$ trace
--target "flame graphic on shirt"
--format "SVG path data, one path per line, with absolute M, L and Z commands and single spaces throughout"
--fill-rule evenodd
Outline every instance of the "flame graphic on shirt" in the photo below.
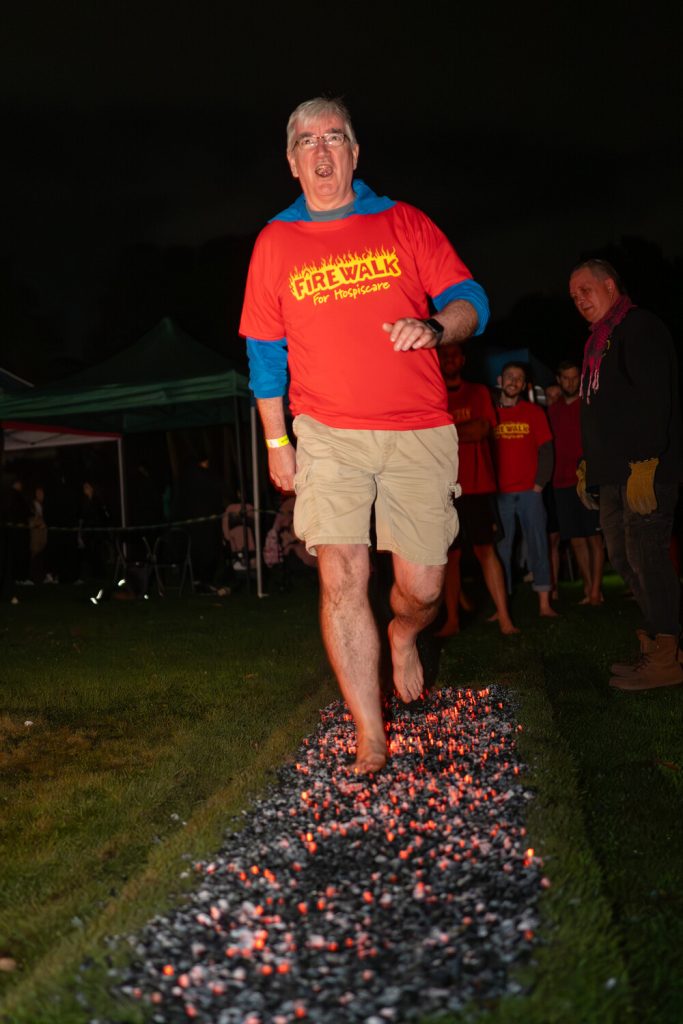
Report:
M 294 268 L 289 278 L 289 287 L 295 299 L 301 300 L 321 292 L 332 291 L 337 288 L 352 286 L 390 277 L 401 277 L 401 269 L 395 248 L 390 250 L 382 249 L 367 250 L 360 254 L 354 253 L 326 257 L 318 264 L 305 265 L 300 268 Z

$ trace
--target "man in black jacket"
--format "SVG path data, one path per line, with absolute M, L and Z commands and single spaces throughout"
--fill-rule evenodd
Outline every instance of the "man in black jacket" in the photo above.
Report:
M 672 339 L 665 325 L 653 314 L 632 304 L 614 268 L 604 260 L 590 259 L 576 267 L 570 277 L 570 295 L 580 315 L 589 322 L 591 332 L 585 347 L 581 379 L 583 448 L 586 460 L 579 467 L 577 491 L 584 504 L 591 505 L 590 487 L 599 486 L 600 520 L 611 564 L 631 588 L 644 619 L 638 633 L 641 655 L 633 665 L 614 664 L 610 685 L 629 692 L 683 683 L 683 669 L 678 659 L 680 583 L 670 555 L 673 518 L 683 473 L 677 361 Z

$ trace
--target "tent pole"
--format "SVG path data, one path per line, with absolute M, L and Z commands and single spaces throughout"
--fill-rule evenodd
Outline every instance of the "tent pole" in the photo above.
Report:
M 118 465 L 119 479 L 120 504 L 121 520 L 122 527 L 127 527 L 126 502 L 125 479 L 124 468 L 123 445 L 123 440 L 120 436 L 117 440 Z
M 245 485 L 242 448 L 241 441 L 240 412 L 238 402 L 237 395 L 233 395 L 233 399 L 235 420 L 237 455 L 240 496 L 243 548 L 243 554 L 245 561 L 246 583 L 247 594 L 250 592 L 250 561 L 248 547 Z
M 257 596 L 261 598 L 268 595 L 263 591 L 263 572 L 261 530 L 261 518 L 259 484 L 258 447 L 258 437 L 255 405 L 250 402 L 251 439 L 253 488 L 253 503 L 255 511 L 255 517 L 254 521 L 255 533 L 257 584 Z

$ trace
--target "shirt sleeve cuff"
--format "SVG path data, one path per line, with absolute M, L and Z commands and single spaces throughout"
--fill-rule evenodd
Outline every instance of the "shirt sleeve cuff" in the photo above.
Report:
M 490 317 L 490 310 L 487 296 L 483 288 L 473 279 L 468 279 L 449 287 L 432 299 L 437 311 L 441 310 L 449 303 L 455 300 L 463 300 L 469 302 L 475 310 L 478 320 L 478 325 L 474 336 L 483 334 Z
M 287 392 L 287 339 L 283 338 L 272 341 L 265 341 L 253 338 L 247 337 L 246 341 L 250 373 L 249 385 L 256 398 L 264 398 L 281 397 Z

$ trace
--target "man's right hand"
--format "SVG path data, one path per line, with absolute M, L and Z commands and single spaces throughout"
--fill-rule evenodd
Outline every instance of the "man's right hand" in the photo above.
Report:
M 268 448 L 268 463 L 270 477 L 276 488 L 283 492 L 288 493 L 294 492 L 294 478 L 296 470 L 296 456 L 295 449 L 291 443 L 280 448 Z
M 586 476 L 586 464 L 585 459 L 581 459 L 577 468 L 577 484 L 576 491 L 579 498 L 582 503 L 588 510 L 597 511 L 599 506 L 587 491 Z

